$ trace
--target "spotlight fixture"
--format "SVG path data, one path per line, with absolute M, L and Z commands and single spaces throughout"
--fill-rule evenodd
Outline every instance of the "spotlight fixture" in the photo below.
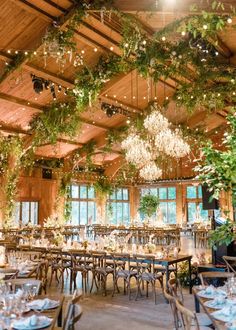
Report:
M 43 90 L 43 80 L 41 78 L 34 75 L 31 75 L 33 86 L 34 91 L 38 94 L 40 94 Z
M 54 84 L 52 84 L 50 85 L 50 89 L 54 102 L 56 99 L 55 87 Z
M 101 106 L 101 110 L 103 110 L 109 118 L 117 114 L 121 114 L 125 116 L 127 116 L 131 113 L 130 112 L 126 110 L 119 106 L 117 106 L 103 102 L 102 102 Z

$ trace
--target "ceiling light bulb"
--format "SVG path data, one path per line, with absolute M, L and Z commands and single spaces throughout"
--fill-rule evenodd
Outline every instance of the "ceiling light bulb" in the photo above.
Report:
M 205 29 L 206 31 L 208 27 L 205 23 L 203 26 L 204 31 Z
M 185 36 L 186 34 L 185 30 L 184 32 L 183 30 L 181 33 L 182 36 Z
M 94 48 L 94 52 L 97 52 L 99 50 L 96 48 Z
M 227 19 L 227 23 L 230 24 L 232 23 L 232 18 L 230 17 Z
M 114 49 L 113 45 L 112 47 L 111 45 L 110 50 L 113 51 Z
M 166 39 L 166 37 L 164 35 L 162 38 L 162 41 L 165 41 Z

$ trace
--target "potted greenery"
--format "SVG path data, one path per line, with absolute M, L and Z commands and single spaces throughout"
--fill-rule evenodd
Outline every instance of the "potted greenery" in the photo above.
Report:
M 149 218 L 155 213 L 157 208 L 159 204 L 159 200 L 157 196 L 151 195 L 146 195 L 141 197 L 139 211 L 145 216 L 149 217 Z

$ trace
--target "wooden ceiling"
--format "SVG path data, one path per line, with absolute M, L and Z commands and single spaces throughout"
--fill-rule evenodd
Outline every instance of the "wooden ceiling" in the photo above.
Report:
M 114 166 L 114 163 L 121 163 L 119 148 L 116 146 L 111 154 L 105 155 L 99 154 L 99 149 L 106 144 L 105 134 L 111 128 L 120 126 L 125 123 L 127 118 L 120 114 L 115 115 L 110 118 L 101 110 L 101 100 L 113 104 L 121 104 L 128 107 L 132 114 L 141 112 L 148 106 L 148 83 L 134 71 L 127 74 L 116 77 L 107 83 L 100 96 L 99 100 L 81 115 L 82 125 L 77 135 L 73 139 L 63 136 L 58 140 L 56 146 L 44 145 L 38 148 L 36 152 L 37 157 L 45 157 L 60 158 L 65 157 L 91 140 L 97 141 L 97 153 L 92 159 L 99 165 Z M 0 130 L 8 134 L 19 134 L 23 137 L 29 135 L 29 123 L 32 117 L 40 113 L 52 100 L 51 92 L 45 91 L 39 95 L 33 90 L 31 74 L 34 74 L 69 88 L 73 87 L 76 68 L 68 61 L 62 71 L 55 58 L 47 58 L 46 61 L 41 57 L 34 56 L 31 60 L 25 60 L 20 68 L 5 76 L 0 81 Z M 0 5 L 0 77 L 3 73 L 5 66 L 12 61 L 15 51 L 20 50 L 28 50 L 43 51 L 42 39 L 47 29 L 55 21 L 63 21 L 63 27 L 73 12 L 74 6 L 73 0 L 1 0 Z M 87 65 L 93 67 L 97 62 L 100 55 L 111 52 L 120 55 L 119 43 L 121 39 L 119 22 L 112 21 L 107 24 L 101 23 L 100 12 L 90 12 L 90 14 L 76 31 L 74 37 L 78 51 L 84 51 L 84 59 Z M 197 1 L 187 0 L 138 0 L 134 1 L 124 0 L 114 0 L 114 6 L 125 12 L 136 15 L 149 33 L 153 33 L 172 21 L 188 13 L 189 6 Z M 183 109 L 176 110 L 175 103 L 171 102 L 167 111 L 167 116 L 172 123 L 177 124 L 184 123 L 193 128 L 200 124 L 210 131 L 226 123 L 225 117 L 226 113 L 214 113 L 208 116 L 203 109 L 190 115 Z M 225 57 L 233 66 L 236 62 L 236 30 L 228 29 L 226 33 L 219 35 L 221 51 Z M 151 82 L 150 93 L 152 100 L 158 99 L 162 103 L 166 97 L 173 95 L 175 88 L 175 82 L 169 78 L 166 82 L 160 81 L 156 85 Z M 183 175 L 188 176 L 191 172 L 188 161 L 183 160 L 185 169 Z M 224 3 L 235 5 L 235 0 L 225 0 Z M 57 96 L 60 101 L 67 97 L 62 93 Z

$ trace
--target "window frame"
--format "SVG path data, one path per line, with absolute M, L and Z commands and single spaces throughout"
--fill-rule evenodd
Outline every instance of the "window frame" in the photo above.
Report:
M 195 222 L 194 221 L 192 222 L 189 221 L 189 211 L 188 204 L 191 203 L 195 204 L 197 211 L 197 208 L 200 208 L 200 204 L 203 204 L 202 193 L 199 192 L 201 188 L 201 184 L 197 184 L 199 185 L 186 185 L 186 217 L 187 223 L 191 224 Z M 195 187 L 196 191 L 196 197 L 193 198 L 189 197 L 188 196 L 187 191 L 188 187 Z M 202 219 L 201 223 L 203 223 L 207 221 L 209 216 L 209 212 L 208 211 L 207 219 Z
M 114 212 L 113 210 L 112 219 L 109 219 L 111 223 L 115 223 L 117 225 L 124 225 L 125 223 L 123 213 L 124 215 L 124 204 L 128 205 L 128 221 L 126 222 L 130 223 L 130 200 L 130 192 L 128 187 L 117 187 L 113 192 L 108 198 L 107 200 L 107 204 L 106 213 L 110 212 L 109 211 L 109 207 L 110 203 L 111 205 L 115 204 L 116 205 L 115 216 L 115 222 L 114 219 Z M 117 204 L 121 204 L 122 206 L 122 220 L 120 221 L 118 220 L 117 211 Z M 117 199 L 117 195 L 119 190 L 122 190 L 121 197 L 122 195 L 122 199 Z M 124 198 L 124 194 L 123 190 L 127 190 L 128 195 L 127 197 L 129 198 L 125 199 Z M 115 198 L 112 198 L 112 197 L 115 193 Z
M 27 199 L 16 200 L 15 203 L 19 203 L 19 219 L 13 218 L 18 221 L 18 223 L 19 227 L 26 226 L 30 223 L 31 224 L 36 226 L 39 225 L 39 218 L 40 202 L 39 200 L 35 200 L 29 199 L 25 198 Z M 23 222 L 22 213 L 23 215 L 22 209 L 23 211 L 22 204 L 23 203 L 29 203 L 29 218 L 28 222 L 24 224 Z M 37 203 L 37 219 L 36 223 L 32 223 L 31 210 L 31 203 Z
M 93 191 L 94 189 L 94 198 L 88 198 L 89 194 L 89 189 L 92 187 L 88 183 L 76 183 L 74 182 L 70 184 L 70 196 L 67 200 L 71 205 L 72 208 L 72 202 L 77 202 L 78 204 L 78 223 L 74 225 L 89 225 L 88 221 L 89 219 L 89 204 L 90 202 L 94 203 L 94 208 L 93 213 L 94 213 L 91 224 L 96 223 L 97 213 L 96 197 L 96 193 L 94 188 L 92 185 Z M 81 224 L 81 203 L 84 202 L 86 203 L 86 222 L 83 224 Z M 78 197 L 72 197 L 72 186 L 77 186 L 78 188 Z M 81 187 L 86 187 L 86 198 L 82 197 L 81 196 Z M 71 215 L 70 221 L 72 224 L 72 213 Z

